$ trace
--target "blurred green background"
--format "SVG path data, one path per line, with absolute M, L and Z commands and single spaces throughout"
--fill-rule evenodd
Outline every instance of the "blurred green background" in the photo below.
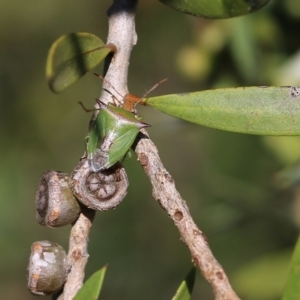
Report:
M 31 244 L 35 241 L 47 239 L 61 244 L 67 251 L 69 228 L 47 229 L 36 224 L 34 202 L 35 190 L 41 174 L 48 169 L 72 172 L 84 150 L 84 141 L 90 116 L 76 103 L 81 100 L 88 107 L 92 107 L 101 90 L 101 82 L 90 73 L 61 95 L 52 94 L 45 83 L 45 63 L 47 52 L 53 41 L 63 34 L 77 31 L 93 33 L 105 40 L 107 33 L 107 10 L 111 1 L 15 1 L 1 0 L 0 21 L 0 120 L 1 162 L 0 175 L 1 223 L 0 290 L 2 299 L 35 299 L 27 290 L 26 271 Z M 273 300 L 280 299 L 292 250 L 297 238 L 300 221 L 300 202 L 297 187 L 297 164 L 300 158 L 300 137 L 261 137 L 223 132 L 190 124 L 164 115 L 149 108 L 140 108 L 139 112 L 152 127 L 148 131 L 158 147 L 163 162 L 175 181 L 178 189 L 188 204 L 195 221 L 207 236 L 212 250 L 229 275 L 232 284 L 242 299 Z M 139 41 L 132 54 L 129 78 L 130 92 L 140 95 L 161 79 L 167 77 L 168 81 L 155 90 L 152 95 L 202 90 L 219 87 L 259 85 L 300 85 L 300 0 L 277 0 L 255 14 L 230 20 L 207 20 L 183 15 L 165 7 L 157 1 L 140 1 L 136 18 Z M 89 246 L 90 257 L 86 274 L 88 276 L 105 264 L 109 264 L 101 299 L 170 299 L 191 266 L 191 258 L 176 229 L 165 213 L 153 199 L 149 182 L 134 157 L 125 163 L 130 182 L 129 192 L 123 203 L 113 211 L 98 213 L 92 229 Z M 198 273 L 193 299 L 210 300 L 213 296 L 209 286 Z M 101 73 L 102 65 L 94 71 Z

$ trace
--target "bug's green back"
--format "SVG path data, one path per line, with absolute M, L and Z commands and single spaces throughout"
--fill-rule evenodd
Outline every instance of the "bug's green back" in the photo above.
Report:
M 120 135 L 116 138 L 111 146 L 109 153 L 109 161 L 111 165 L 113 165 L 120 160 L 120 156 L 122 159 L 126 154 L 132 145 L 139 131 L 139 128 L 131 126 L 133 127 L 131 128 L 127 128 L 127 130 L 123 129 L 123 134 Z
M 91 168 L 95 172 L 109 168 L 124 157 L 132 145 L 140 129 L 149 126 L 148 124 L 138 121 L 133 114 L 127 111 L 122 108 L 104 104 L 103 102 L 99 101 L 100 110 L 98 115 L 91 128 L 88 138 L 87 147 L 88 157 Z

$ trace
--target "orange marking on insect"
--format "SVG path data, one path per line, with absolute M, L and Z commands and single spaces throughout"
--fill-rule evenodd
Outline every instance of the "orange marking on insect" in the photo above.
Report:
M 137 96 L 130 93 L 127 93 L 123 99 L 123 103 L 122 107 L 126 110 L 131 112 L 134 111 L 137 104 L 145 105 L 145 102 L 143 102 L 143 98 Z
M 135 113 L 135 108 L 138 104 L 142 105 L 146 105 L 146 98 L 149 93 L 158 87 L 158 86 L 168 80 L 166 78 L 162 80 L 157 83 L 152 87 L 141 97 L 139 97 L 130 93 L 128 93 L 124 96 L 123 96 L 104 78 L 100 75 L 95 73 L 94 74 L 105 82 L 121 97 L 123 101 L 122 108 L 123 108 L 128 111 Z M 121 102 L 117 99 L 112 95 L 116 101 Z

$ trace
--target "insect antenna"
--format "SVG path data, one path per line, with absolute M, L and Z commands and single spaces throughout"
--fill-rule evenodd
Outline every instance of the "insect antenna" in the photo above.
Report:
M 100 75 L 96 73 L 94 73 L 94 75 L 101 79 L 103 81 L 107 84 L 108 84 L 110 88 L 112 88 L 123 100 L 124 96 L 122 95 L 121 95 L 113 85 L 103 77 Z M 112 98 L 115 100 L 120 104 L 122 102 L 116 98 L 115 95 L 112 94 L 109 90 L 105 89 L 103 90 L 107 92 L 112 96 Z
M 147 91 L 146 92 L 135 105 L 135 106 L 141 102 L 142 102 L 146 99 L 147 95 L 155 89 L 160 85 L 168 80 L 169 79 L 165 78 L 163 79 L 157 83 Z

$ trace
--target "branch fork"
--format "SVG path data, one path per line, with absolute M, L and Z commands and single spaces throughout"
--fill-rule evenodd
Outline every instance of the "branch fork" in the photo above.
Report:
M 192 262 L 199 268 L 203 275 L 210 284 L 215 295 L 215 300 L 238 300 L 239 298 L 233 290 L 225 273 L 221 266 L 213 255 L 209 247 L 207 239 L 201 230 L 197 227 L 190 214 L 187 204 L 181 197 L 175 186 L 174 180 L 164 167 L 161 161 L 156 147 L 149 138 L 147 133 L 143 128 L 142 131 L 144 137 L 140 138 L 135 146 L 135 150 L 139 161 L 148 177 L 153 187 L 153 196 L 167 213 L 174 223 L 178 230 L 182 240 L 190 250 Z M 107 81 L 122 95 L 126 95 L 128 91 L 127 83 L 129 60 L 132 49 L 137 41 L 137 37 L 135 29 L 135 11 L 137 4 L 137 0 L 115 0 L 108 12 L 109 20 L 109 30 L 107 42 L 115 45 L 117 49 L 116 53 L 112 57 L 108 57 L 105 67 L 105 79 L 103 82 L 103 88 L 100 100 L 105 103 L 111 102 L 111 96 L 104 90 L 109 88 Z M 83 283 L 84 268 L 88 258 L 87 249 L 87 244 L 89 231 L 92 224 L 93 213 L 89 212 L 89 216 L 81 214 L 78 220 L 74 225 L 71 233 L 69 253 L 68 255 L 71 269 L 63 294 L 58 298 L 61 300 L 71 300 Z

